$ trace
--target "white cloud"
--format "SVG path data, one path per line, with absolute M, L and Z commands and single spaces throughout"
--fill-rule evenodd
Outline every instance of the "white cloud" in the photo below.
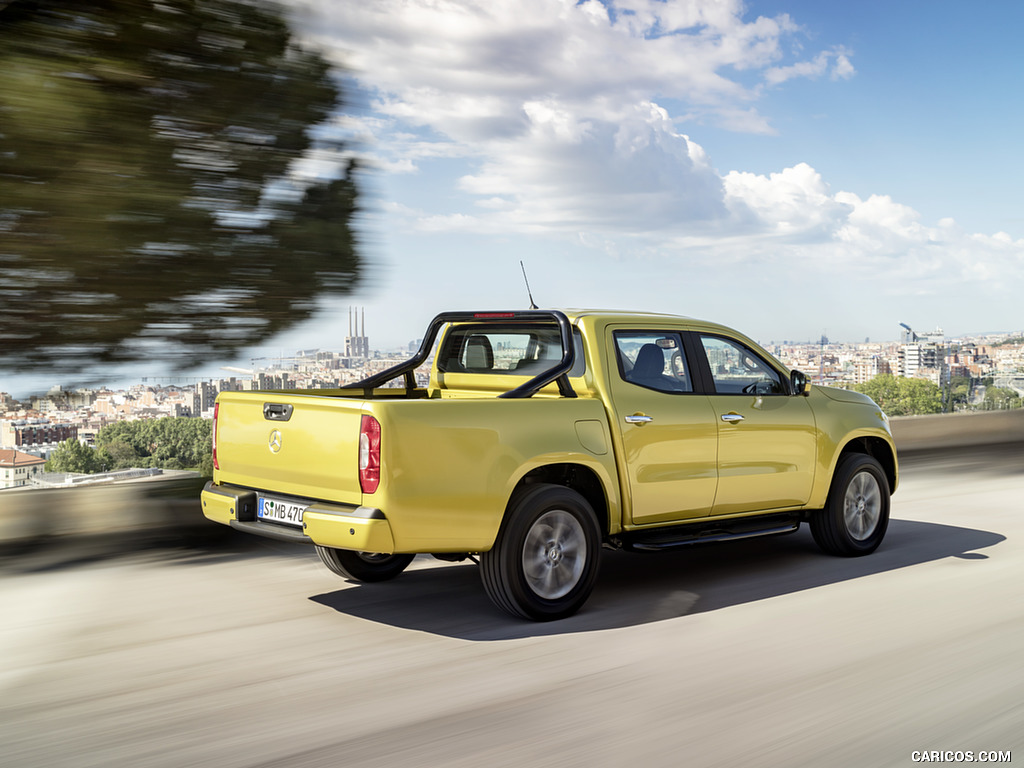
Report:
M 737 171 L 722 175 L 693 136 L 706 124 L 752 133 L 773 134 L 773 125 L 757 108 L 765 88 L 779 88 L 798 77 L 841 81 L 855 75 L 850 51 L 840 46 L 811 51 L 796 60 L 785 52 L 800 48 L 800 26 L 787 15 L 747 19 L 742 0 L 456 0 L 375 0 L 369 3 L 292 0 L 304 13 L 308 33 L 350 70 L 369 96 L 374 115 L 364 126 L 377 165 L 394 173 L 410 173 L 436 158 L 460 158 L 460 168 L 437 210 L 404 210 L 402 220 L 421 232 L 449 232 L 553 234 L 622 259 L 631 254 L 686 254 L 689 259 L 752 265 L 797 264 L 808 273 L 856 276 L 866 284 L 884 274 L 888 291 L 899 280 L 911 281 L 923 293 L 969 284 L 1024 266 L 1024 241 L 966 234 L 949 219 L 928 227 L 912 209 L 884 195 L 860 196 L 832 189 L 814 168 L 802 162 L 766 175 Z
M 787 15 L 746 21 L 741 0 L 620 0 L 605 5 L 595 0 L 380 0 L 364 3 L 338 3 L 331 0 L 292 0 L 307 36 L 351 70 L 372 95 L 376 112 L 433 130 L 457 142 L 478 142 L 518 136 L 530 127 L 523 119 L 525 104 L 548 104 L 582 119 L 602 119 L 602 104 L 622 105 L 670 99 L 684 104 L 687 113 L 728 123 L 737 129 L 766 131 L 766 122 L 752 105 L 758 92 L 740 81 L 735 73 L 762 70 L 783 60 L 781 41 L 799 30 Z
M 604 232 L 659 231 L 685 224 L 701 227 L 728 219 L 721 180 L 700 146 L 675 127 L 680 120 L 716 121 L 734 130 L 769 134 L 773 128 L 754 106 L 758 91 L 740 82 L 735 73 L 763 70 L 783 59 L 781 40 L 798 29 L 788 16 L 745 20 L 741 0 L 702 2 L 695 0 L 624 0 L 607 4 L 569 0 L 377 0 L 372 3 L 333 3 L 322 0 L 294 0 L 306 13 L 308 34 L 350 68 L 372 101 L 376 141 L 367 152 L 376 167 L 395 173 L 411 173 L 432 156 L 428 147 L 441 144 L 450 158 L 460 146 L 473 166 L 459 181 L 461 191 L 487 199 L 498 197 L 512 204 L 493 209 L 493 216 L 472 216 L 472 225 L 491 232 L 504 227 L 570 231 L 593 227 Z M 461 231 L 469 225 L 463 217 L 439 217 L 428 222 L 432 230 L 449 221 Z M 683 108 L 686 116 L 670 115 L 661 100 Z
M 849 58 L 849 52 L 842 48 L 821 52 L 811 60 L 798 62 L 792 65 L 770 68 L 765 71 L 764 78 L 769 85 L 779 85 L 789 80 L 800 77 L 807 78 L 817 78 L 829 71 L 831 80 L 848 79 L 855 75 L 855 70 Z

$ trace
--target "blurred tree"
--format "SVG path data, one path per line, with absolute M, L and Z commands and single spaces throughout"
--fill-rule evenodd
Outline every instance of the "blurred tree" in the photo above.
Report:
M 130 444 L 122 440 L 117 440 L 103 443 L 100 450 L 107 460 L 106 463 L 111 469 L 123 469 L 137 466 L 138 454 Z
M 107 463 L 111 469 L 123 469 L 135 467 L 190 468 L 202 468 L 207 455 L 212 457 L 212 420 L 179 417 L 149 420 L 116 422 L 100 429 L 96 436 L 96 443 L 99 454 L 108 458 Z
M 969 400 L 971 389 L 971 380 L 967 377 L 952 377 L 949 384 L 951 403 L 955 406 L 965 407 L 969 404 Z
M 158 358 L 183 368 L 262 340 L 312 315 L 317 296 L 351 290 L 361 271 L 351 224 L 358 203 L 353 166 L 341 164 L 342 144 L 320 125 L 343 103 L 323 57 L 297 47 L 279 10 L 268 3 L 237 0 L 14 0 L 0 5 L 0 184 L 0 360 L 7 370 L 81 371 L 95 364 Z M 315 183 L 297 183 L 288 172 L 314 149 L 332 171 Z
M 1020 408 L 1024 404 L 1017 392 L 1009 388 L 990 386 L 986 388 L 981 406 L 981 410 L 1003 410 Z
M 105 471 L 104 458 L 97 451 L 83 444 L 76 439 L 69 439 L 60 443 L 51 455 L 45 466 L 45 472 L 64 473 L 81 473 L 89 474 Z
M 941 390 L 932 382 L 922 379 L 897 377 L 890 374 L 884 374 L 875 377 L 864 384 L 855 386 L 854 389 L 870 396 L 888 416 L 921 415 L 942 412 Z

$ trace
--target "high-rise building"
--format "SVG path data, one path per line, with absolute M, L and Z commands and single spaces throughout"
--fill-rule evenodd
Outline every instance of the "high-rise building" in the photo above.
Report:
M 942 357 L 939 347 L 932 343 L 913 343 L 909 344 L 902 344 L 899 349 L 899 362 L 898 375 L 907 378 L 915 378 L 919 376 L 922 369 L 936 369 L 940 368 Z

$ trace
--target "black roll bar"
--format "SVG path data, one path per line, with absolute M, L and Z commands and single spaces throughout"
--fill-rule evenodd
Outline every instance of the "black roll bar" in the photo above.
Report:
M 428 357 L 440 330 L 445 324 L 469 322 L 479 323 L 500 322 L 505 324 L 526 325 L 555 322 L 559 328 L 563 354 L 561 360 L 551 368 L 542 372 L 516 388 L 497 396 L 501 398 L 527 398 L 553 381 L 557 381 L 559 392 L 563 397 L 572 398 L 577 396 L 569 383 L 568 374 L 575 362 L 575 346 L 573 342 L 571 324 L 563 312 L 556 310 L 524 310 L 520 311 L 458 311 L 439 313 L 431 322 L 419 350 L 408 360 L 362 380 L 340 387 L 342 389 L 364 389 L 366 396 L 370 397 L 374 389 L 404 374 L 406 391 L 410 391 L 415 388 L 414 372 Z

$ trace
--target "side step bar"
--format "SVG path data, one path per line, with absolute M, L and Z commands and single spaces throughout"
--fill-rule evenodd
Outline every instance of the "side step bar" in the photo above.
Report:
M 797 512 L 785 514 L 718 521 L 703 521 L 663 528 L 630 532 L 620 536 L 623 548 L 629 551 L 658 551 L 696 544 L 739 540 L 756 537 L 791 533 L 799 530 L 800 516 Z

